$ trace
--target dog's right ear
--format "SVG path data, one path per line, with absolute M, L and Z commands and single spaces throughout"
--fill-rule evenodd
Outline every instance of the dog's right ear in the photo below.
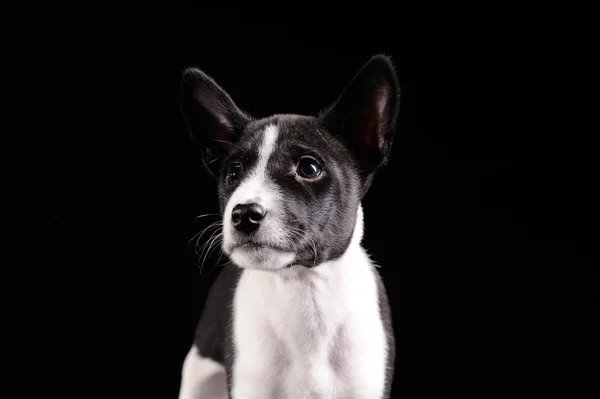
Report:
M 182 75 L 180 91 L 180 106 L 189 133 L 199 146 L 201 150 L 204 164 L 211 175 L 216 176 L 222 161 L 234 148 L 246 124 L 250 121 L 251 117 L 238 108 L 227 92 L 222 88 L 209 76 L 197 68 L 186 68 Z
M 367 191 L 372 182 L 376 171 L 388 161 L 395 134 L 397 118 L 399 113 L 400 91 L 398 79 L 395 68 L 390 58 L 384 55 L 376 55 L 370 59 L 348 84 L 336 102 L 321 114 L 320 118 L 330 131 L 343 139 L 358 161 L 363 181 L 363 195 Z

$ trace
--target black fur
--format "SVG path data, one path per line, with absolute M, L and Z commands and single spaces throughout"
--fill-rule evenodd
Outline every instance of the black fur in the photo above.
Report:
M 194 342 L 200 354 L 224 365 L 227 373 L 228 391 L 231 395 L 231 372 L 234 359 L 232 329 L 232 316 L 233 312 L 232 305 L 236 286 L 241 274 L 241 269 L 230 263 L 226 263 L 220 272 L 210 290 L 199 322 L 196 331 Z
M 399 107 L 399 86 L 392 63 L 386 56 L 376 56 L 369 61 L 344 90 L 336 102 L 317 116 L 277 115 L 257 120 L 238 108 L 227 93 L 202 71 L 191 68 L 184 71 L 181 90 L 181 107 L 189 131 L 201 149 L 203 161 L 210 173 L 218 179 L 218 195 L 222 213 L 246 171 L 250 170 L 256 163 L 265 128 L 270 124 L 278 126 L 278 140 L 267 166 L 268 175 L 285 197 L 283 224 L 304 232 L 283 249 L 296 253 L 295 265 L 310 267 L 340 257 L 349 245 L 356 221 L 356 212 L 360 202 L 372 183 L 375 173 L 389 158 Z M 201 354 L 225 364 L 229 373 L 233 362 L 231 346 L 231 309 L 234 290 L 239 278 L 239 268 L 230 264 L 223 269 L 209 294 L 202 318 L 199 324 L 195 342 Z M 383 285 L 377 274 L 380 309 L 384 325 L 389 335 L 391 352 L 387 366 L 393 370 L 394 344 L 389 306 Z M 316 160 L 322 169 L 321 175 L 313 180 L 298 179 L 294 169 L 301 157 L 309 156 Z M 232 165 L 239 165 L 239 181 L 230 181 L 227 176 Z M 260 228 L 253 233 L 259 242 L 262 232 Z M 388 378 L 386 390 L 389 395 L 392 380 Z

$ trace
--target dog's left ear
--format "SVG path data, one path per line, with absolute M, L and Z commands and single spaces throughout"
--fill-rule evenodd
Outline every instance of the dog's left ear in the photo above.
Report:
M 341 137 L 356 157 L 364 180 L 363 190 L 365 193 L 372 181 L 374 175 L 378 168 L 388 161 L 392 145 L 399 111 L 400 89 L 395 69 L 390 59 L 383 55 L 377 55 L 370 59 L 346 87 L 336 102 L 320 116 L 322 121 L 329 131 Z
M 240 109 L 225 90 L 212 78 L 202 71 L 196 68 L 187 68 L 182 75 L 180 91 L 180 104 L 182 113 L 190 135 L 199 147 L 201 152 L 204 164 L 208 172 L 214 176 L 218 175 L 220 165 L 223 160 L 234 148 L 244 128 L 252 117 Z

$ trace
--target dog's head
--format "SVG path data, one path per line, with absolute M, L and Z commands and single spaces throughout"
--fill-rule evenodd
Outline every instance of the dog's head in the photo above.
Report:
M 345 252 L 354 234 L 361 199 L 370 187 L 375 173 L 389 158 L 399 107 L 399 84 L 393 65 L 387 57 L 379 55 L 372 58 L 349 83 L 335 103 L 318 116 L 278 115 L 257 120 L 238 108 L 229 95 L 210 77 L 198 69 L 186 69 L 183 74 L 181 90 L 181 106 L 188 130 L 202 150 L 203 161 L 208 171 L 218 179 L 220 205 L 223 216 L 223 236 L 222 249 L 238 267 L 269 270 L 278 270 L 291 266 L 312 267 L 340 256 Z

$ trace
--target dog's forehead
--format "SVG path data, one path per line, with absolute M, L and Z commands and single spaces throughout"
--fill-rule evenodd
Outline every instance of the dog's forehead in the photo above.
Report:
M 241 146 L 254 151 L 258 150 L 264 141 L 266 132 L 269 127 L 274 127 L 276 130 L 276 136 L 277 147 L 285 147 L 296 144 L 301 144 L 309 147 L 322 148 L 331 138 L 327 132 L 320 125 L 317 119 L 309 116 L 293 115 L 275 115 L 270 117 L 254 121 L 247 126 L 246 131 L 240 143 Z

